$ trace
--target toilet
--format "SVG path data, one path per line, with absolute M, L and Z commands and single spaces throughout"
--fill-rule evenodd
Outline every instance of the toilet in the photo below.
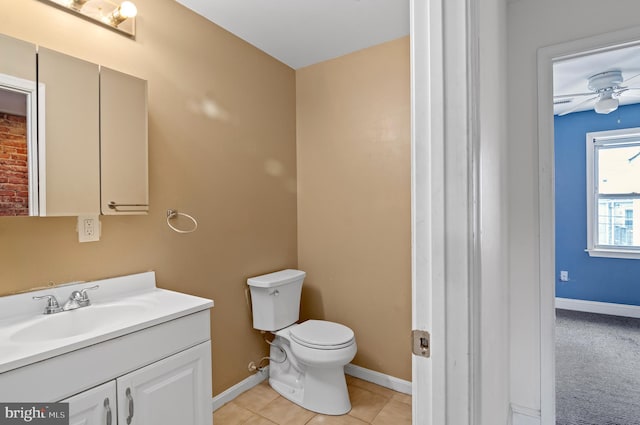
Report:
M 354 333 L 350 328 L 341 324 L 320 320 L 308 320 L 298 324 L 301 291 L 303 281 L 306 275 L 304 271 L 288 269 L 247 279 L 251 293 L 253 316 L 253 328 L 273 333 L 276 337 L 270 344 L 269 383 L 272 388 L 284 397 L 308 410 L 327 415 L 340 415 L 348 413 L 351 409 L 344 373 L 344 366 L 354 358 L 357 348 Z

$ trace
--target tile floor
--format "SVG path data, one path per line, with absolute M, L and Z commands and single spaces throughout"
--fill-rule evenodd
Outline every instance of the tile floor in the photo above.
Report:
M 353 409 L 346 415 L 340 416 L 325 416 L 304 409 L 282 397 L 271 388 L 266 381 L 239 396 L 216 411 L 213 416 L 215 425 L 361 425 L 365 424 L 382 425 L 411 425 L 411 396 L 388 389 L 347 375 L 347 382 Z

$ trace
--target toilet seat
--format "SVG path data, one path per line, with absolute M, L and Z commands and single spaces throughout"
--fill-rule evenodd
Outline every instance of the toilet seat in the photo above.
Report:
M 354 343 L 354 333 L 351 329 L 344 325 L 332 322 L 320 320 L 309 320 L 293 327 L 290 331 L 291 339 L 296 343 L 309 348 L 321 350 L 335 350 L 347 347 Z

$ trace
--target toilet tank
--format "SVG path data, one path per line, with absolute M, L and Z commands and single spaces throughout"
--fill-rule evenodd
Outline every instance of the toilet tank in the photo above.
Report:
M 304 271 L 289 269 L 250 278 L 247 280 L 251 293 L 253 316 L 253 328 L 268 331 L 275 331 L 286 327 L 298 321 L 302 284 L 306 275 Z

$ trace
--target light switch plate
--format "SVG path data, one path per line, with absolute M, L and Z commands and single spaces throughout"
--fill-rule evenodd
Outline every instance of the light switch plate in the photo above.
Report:
M 84 242 L 99 241 L 100 237 L 101 230 L 101 226 L 98 215 L 87 215 L 85 216 L 79 216 L 78 218 L 77 227 L 79 242 Z

